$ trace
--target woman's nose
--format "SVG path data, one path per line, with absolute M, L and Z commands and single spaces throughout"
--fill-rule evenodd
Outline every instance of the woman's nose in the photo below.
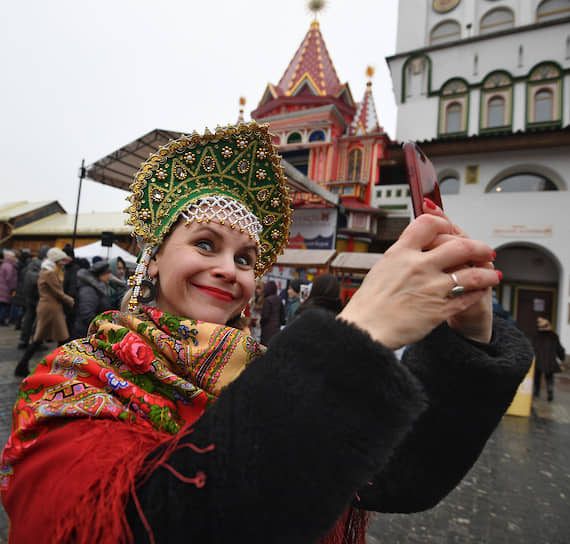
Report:
M 236 264 L 232 255 L 221 254 L 218 258 L 215 266 L 213 272 L 217 277 L 221 277 L 227 281 L 232 282 L 236 281 Z

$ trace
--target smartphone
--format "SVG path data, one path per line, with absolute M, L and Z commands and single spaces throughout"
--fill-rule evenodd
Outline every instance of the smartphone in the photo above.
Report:
M 425 197 L 429 198 L 443 210 L 442 201 L 438 182 L 435 170 L 431 162 L 417 145 L 413 142 L 408 142 L 403 145 L 405 163 L 411 195 L 414 217 L 417 217 L 423 213 L 422 204 Z

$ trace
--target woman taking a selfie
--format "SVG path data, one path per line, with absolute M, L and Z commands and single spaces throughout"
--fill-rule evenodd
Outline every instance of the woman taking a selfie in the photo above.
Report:
M 453 488 L 473 464 L 511 400 L 532 356 L 521 332 L 502 320 L 492 321 L 490 288 L 500 281 L 492 267 L 493 251 L 487 245 L 467 238 L 435 207 L 413 222 L 368 275 L 359 290 L 338 316 L 321 310 L 306 310 L 264 348 L 242 329 L 240 315 L 254 291 L 255 279 L 268 271 L 287 242 L 291 213 L 288 192 L 267 127 L 253 123 L 172 141 L 149 158 L 136 174 L 128 211 L 143 252 L 125 312 L 110 312 L 94 318 L 87 337 L 58 348 L 25 380 L 14 413 L 14 431 L 3 453 L 2 499 L 11 521 L 11 542 L 176 542 L 187 539 L 199 542 L 365 543 L 366 510 L 410 512 L 432 507 Z M 401 364 L 392 350 L 411 344 Z

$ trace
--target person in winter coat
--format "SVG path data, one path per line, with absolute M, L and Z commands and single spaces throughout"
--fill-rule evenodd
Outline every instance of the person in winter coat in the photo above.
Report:
M 263 282 L 261 281 L 256 282 L 254 294 L 250 301 L 250 328 L 252 336 L 259 342 L 261 341 L 261 314 L 263 306 Z
M 544 376 L 547 389 L 547 400 L 552 403 L 554 391 L 554 373 L 562 372 L 558 360 L 564 361 L 565 357 L 565 350 L 561 344 L 558 335 L 553 331 L 550 321 L 543 317 L 537 317 L 537 332 L 532 341 L 535 354 L 534 397 L 539 397 L 541 385 L 542 376 Z
M 4 250 L 3 255 L 3 260 L 0 266 L 0 326 L 8 326 L 8 317 L 13 298 L 14 292 L 17 286 L 18 279 L 17 260 L 15 252 L 10 250 Z
M 45 258 L 50 247 L 46 245 L 42 245 L 38 253 L 37 257 L 32 259 L 26 267 L 24 274 L 23 290 L 24 310 L 18 349 L 24 349 L 28 347 L 30 339 L 33 333 L 36 320 L 36 310 L 39 299 L 38 286 L 38 281 L 42 262 Z
M 58 248 L 52 248 L 47 251 L 46 257 L 42 262 L 38 282 L 39 303 L 36 310 L 37 316 L 37 324 L 32 343 L 27 348 L 15 369 L 15 375 L 22 377 L 27 376 L 29 372 L 28 365 L 29 361 L 38 348 L 41 342 L 45 340 L 54 341 L 62 345 L 70 336 L 65 319 L 64 306 L 73 306 L 75 300 L 63 292 L 63 268 L 71 259 L 68 255 Z
M 62 251 L 70 258 L 68 263 L 64 266 L 63 285 L 63 292 L 75 300 L 77 300 L 79 284 L 77 277 L 79 270 L 83 268 L 81 262 L 75 256 L 74 250 L 70 244 L 66 244 Z M 72 330 L 75 319 L 75 313 L 76 305 L 72 306 L 64 306 L 64 310 L 66 318 L 66 323 L 69 331 Z
M 330 312 L 336 315 L 343 309 L 343 303 L 339 297 L 340 293 L 340 285 L 335 275 L 327 273 L 323 273 L 313 280 L 309 296 L 299 307 L 296 313 L 297 316 L 308 309 L 313 308 L 321 308 Z
M 277 293 L 277 284 L 271 280 L 266 282 L 263 288 L 263 304 L 261 312 L 261 318 L 260 322 L 261 328 L 261 344 L 268 345 L 272 337 L 279 332 L 283 319 L 282 319 L 285 312 L 281 299 Z
M 105 311 L 113 309 L 110 296 L 110 291 L 109 282 L 112 274 L 109 264 L 105 261 L 99 261 L 93 265 L 89 270 L 80 269 L 77 275 L 78 285 L 78 290 L 76 302 L 74 306 L 75 310 L 75 320 L 72 330 L 72 338 L 81 338 L 87 335 L 89 325 L 95 316 Z
M 15 329 L 17 330 L 21 329 L 22 321 L 25 310 L 24 281 L 25 270 L 32 258 L 31 253 L 26 249 L 22 249 L 17 259 L 18 280 L 11 308 L 9 322 L 15 324 Z
M 318 309 L 307 310 L 263 347 L 248 334 L 240 317 L 254 291 L 255 279 L 267 274 L 286 245 L 292 212 L 280 161 L 267 127 L 254 122 L 175 139 L 151 155 L 134 177 L 128 218 L 140 242 L 142 254 L 125 311 L 104 313 L 92 322 L 89 336 L 58 347 L 23 382 L 14 410 L 12 434 L 2 453 L 2 500 L 10 521 L 10 544 L 33 542 L 149 542 L 343 544 L 364 544 L 368 511 L 411 512 L 432 507 L 452 490 L 472 466 L 512 399 L 531 362 L 532 352 L 522 332 L 500 318 L 493 319 L 490 290 L 501 278 L 492 267 L 493 251 L 487 244 L 467 238 L 435 205 L 425 202 L 423 211 L 367 275 L 358 291 L 338 315 Z M 411 345 L 401 363 L 392 352 L 403 345 Z
M 298 279 L 294 279 L 290 281 L 287 292 L 288 294 L 288 301 L 286 315 L 286 323 L 288 323 L 292 318 L 301 304 L 300 295 L 301 284 L 302 286 L 301 280 Z
M 111 305 L 112 303 L 112 309 L 120 309 L 122 300 L 128 288 L 128 277 L 126 263 L 121 257 L 113 257 L 109 261 L 110 270 L 112 274 L 109 281 Z

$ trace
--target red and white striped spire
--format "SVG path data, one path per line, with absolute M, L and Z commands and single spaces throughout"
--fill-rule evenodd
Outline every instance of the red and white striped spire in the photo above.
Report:
M 374 68 L 371 66 L 367 66 L 366 74 L 369 79 L 366 85 L 364 96 L 362 101 L 358 103 L 357 110 L 355 115 L 348 129 L 347 134 L 351 136 L 376 134 L 384 132 L 382 128 L 379 124 L 372 92 L 372 83 L 371 79 L 374 74 Z

